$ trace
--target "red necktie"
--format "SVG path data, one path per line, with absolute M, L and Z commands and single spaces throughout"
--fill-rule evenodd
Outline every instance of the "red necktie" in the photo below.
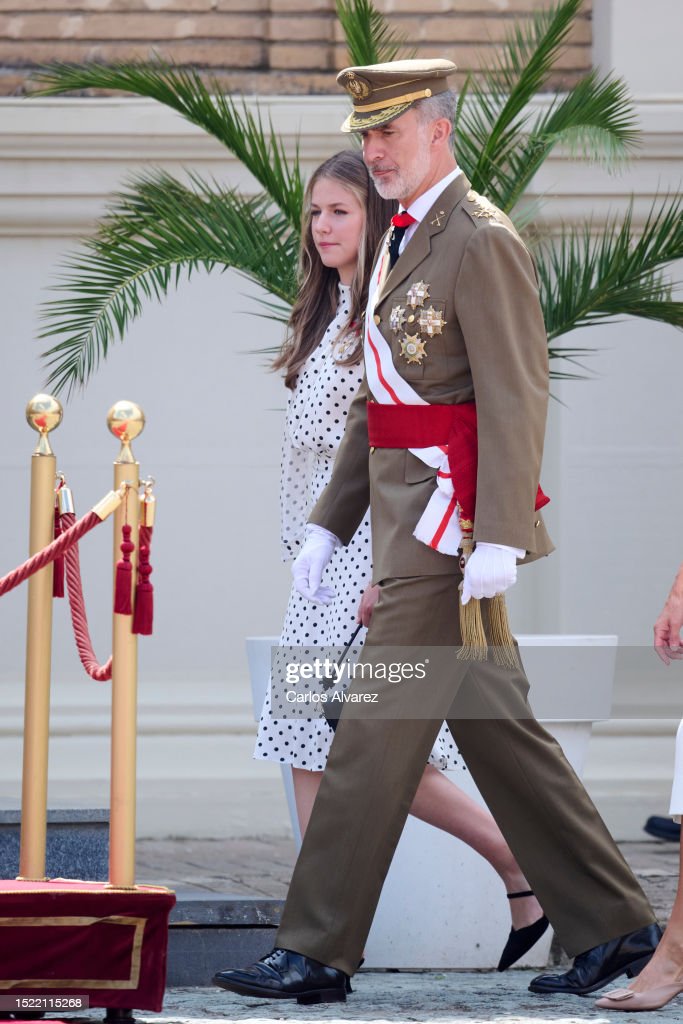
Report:
M 407 228 L 412 224 L 417 223 L 416 219 L 406 211 L 395 215 L 391 218 L 392 230 L 389 243 L 389 265 L 391 270 L 397 261 L 399 254 L 399 247 Z

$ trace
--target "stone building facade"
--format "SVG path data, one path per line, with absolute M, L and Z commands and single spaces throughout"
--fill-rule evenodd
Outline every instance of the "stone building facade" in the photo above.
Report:
M 347 64 L 347 55 L 333 0 L 70 0 L 0 0 L 0 95 L 21 95 L 33 69 L 47 61 L 103 61 L 147 60 L 157 56 L 216 75 L 228 90 L 262 94 L 301 94 L 330 92 L 331 72 Z M 386 14 L 417 56 L 444 56 L 458 64 L 460 81 L 486 57 L 491 57 L 515 20 L 549 4 L 551 0 L 377 0 L 377 7 Z M 591 0 L 586 0 L 584 12 L 575 24 L 552 86 L 559 89 L 566 88 L 591 66 Z

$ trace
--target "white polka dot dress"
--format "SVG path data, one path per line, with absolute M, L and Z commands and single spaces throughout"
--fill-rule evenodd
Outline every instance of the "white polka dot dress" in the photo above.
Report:
M 318 347 L 312 352 L 289 393 L 281 465 L 281 535 L 283 559 L 293 559 L 301 547 L 307 517 L 330 478 L 352 400 L 363 377 L 363 365 L 344 366 L 335 361 L 343 355 L 344 340 L 337 340 L 340 329 L 348 322 L 350 287 L 339 285 L 339 306 Z M 335 591 L 336 598 L 329 606 L 309 602 L 292 585 L 280 640 L 281 647 L 345 647 L 356 627 L 355 617 L 360 595 L 372 578 L 370 522 L 368 513 L 348 546 L 336 549 L 321 582 Z M 323 771 L 334 734 L 324 718 L 305 719 L 277 718 L 279 708 L 272 708 L 269 686 L 260 719 L 254 756 L 314 771 Z M 428 761 L 442 769 L 464 766 L 448 728 L 444 723 Z M 363 628 L 356 641 L 360 645 L 366 632 Z

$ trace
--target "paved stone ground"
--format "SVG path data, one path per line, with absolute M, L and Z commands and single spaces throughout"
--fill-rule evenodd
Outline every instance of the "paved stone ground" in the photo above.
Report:
M 593 998 L 536 996 L 526 990 L 533 971 L 511 971 L 503 975 L 491 972 L 360 972 L 354 981 L 354 992 L 345 1003 L 300 1008 L 294 1001 L 269 1001 L 241 998 L 226 992 L 209 989 L 177 989 L 169 992 L 161 1015 L 138 1014 L 143 1021 L 178 1023 L 222 1020 L 246 1022 L 278 1021 L 332 1024 L 341 1021 L 368 1022 L 416 1022 L 440 1024 L 577 1024 L 584 1022 L 623 1024 L 627 1020 L 633 1021 L 633 1015 L 595 1010 Z M 654 1024 L 679 1024 L 683 1018 L 683 996 L 650 1017 Z
M 219 893 L 234 896 L 266 897 L 280 899 L 285 898 L 296 855 L 295 844 L 291 835 L 282 833 L 227 839 L 201 839 L 183 838 L 138 840 L 136 844 L 136 880 L 155 882 L 185 893 Z
M 274 1021 L 319 1024 L 419 1022 L 423 1024 L 627 1024 L 634 1016 L 623 1013 L 607 1013 L 594 1009 L 594 997 L 540 997 L 528 992 L 528 984 L 536 971 L 512 970 L 503 975 L 493 972 L 413 972 L 361 971 L 353 981 L 354 991 L 346 1003 L 307 1007 L 288 1001 L 245 999 L 214 988 L 179 988 L 167 990 L 163 1013 L 136 1012 L 137 1021 L 153 1024 L 201 1024 L 218 1020 L 256 1024 Z M 138 842 L 138 880 L 165 883 L 178 890 L 280 898 L 285 895 L 295 855 L 293 840 L 284 834 L 225 840 L 186 839 L 146 840 Z M 678 869 L 679 845 L 645 840 L 620 844 L 622 849 L 664 923 L 674 898 Z M 656 1024 L 680 1024 L 683 1020 L 683 996 L 648 1018 Z M 94 1010 L 90 1015 L 70 1018 L 73 1024 L 86 1024 L 90 1019 L 100 1021 L 103 1013 Z
M 295 858 L 295 845 L 290 835 L 270 835 L 231 839 L 192 839 L 140 840 L 137 845 L 137 880 L 164 884 L 184 892 L 214 892 L 236 896 L 285 897 Z M 620 848 L 641 882 L 661 920 L 666 920 L 674 898 L 678 868 L 679 848 L 677 843 L 650 841 L 621 843 Z
M 259 1024 L 274 1021 L 335 1024 L 342 1021 L 384 1023 L 405 1021 L 440 1024 L 581 1024 L 585 1022 L 624 1024 L 633 1015 L 595 1010 L 592 998 L 562 997 L 538 997 L 526 989 L 534 971 L 511 971 L 502 976 L 494 972 L 405 972 L 361 971 L 354 981 L 354 993 L 346 1003 L 302 1008 L 294 1002 L 244 999 L 212 988 L 169 989 L 162 1014 L 138 1013 L 138 1019 L 158 1024 L 200 1024 L 204 1021 L 226 1020 Z M 141 841 L 138 845 L 138 880 L 160 881 L 180 890 L 284 898 L 295 856 L 294 841 L 287 835 L 270 835 L 224 840 L 185 839 Z M 674 898 L 678 869 L 679 845 L 654 841 L 621 843 L 621 848 L 646 891 L 663 923 L 666 919 Z M 649 1018 L 659 1024 L 680 1024 L 683 1019 L 683 996 Z

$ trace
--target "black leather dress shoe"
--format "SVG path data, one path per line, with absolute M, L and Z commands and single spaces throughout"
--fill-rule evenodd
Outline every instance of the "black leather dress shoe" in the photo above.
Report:
M 244 995 L 265 998 L 295 998 L 299 1004 L 311 1004 L 327 1002 L 345 1002 L 348 989 L 348 976 L 343 972 L 298 953 L 276 947 L 272 952 L 262 958 L 250 967 L 242 970 L 227 970 L 219 972 L 213 977 L 213 983 L 219 987 Z
M 637 975 L 649 961 L 662 935 L 660 926 L 655 923 L 597 946 L 577 956 L 571 969 L 562 975 L 547 974 L 538 976 L 531 981 L 529 988 L 533 992 L 545 994 L 559 993 L 585 995 L 594 992 L 625 972 L 630 977 Z
M 680 842 L 681 836 L 681 825 L 670 818 L 659 816 L 652 816 L 647 819 L 643 829 L 646 833 L 660 839 L 675 842 Z

